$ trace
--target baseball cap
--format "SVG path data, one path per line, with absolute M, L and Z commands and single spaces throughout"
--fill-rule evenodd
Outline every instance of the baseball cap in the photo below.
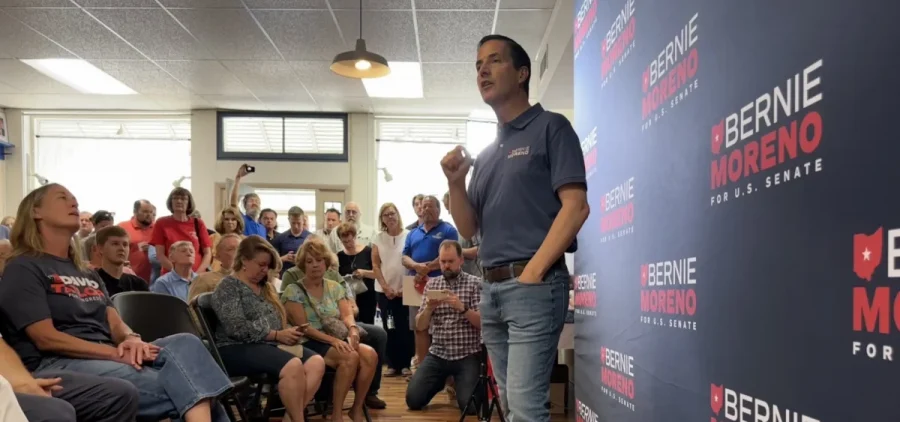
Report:
M 91 218 L 91 222 L 95 225 L 101 222 L 106 221 L 114 221 L 114 216 L 111 212 L 104 210 L 99 210 L 93 214 Z

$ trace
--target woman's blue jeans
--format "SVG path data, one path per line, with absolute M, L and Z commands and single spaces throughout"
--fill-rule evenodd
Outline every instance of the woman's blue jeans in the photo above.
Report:
M 162 349 L 156 360 L 137 370 L 131 366 L 112 361 L 65 358 L 49 358 L 42 361 L 39 370 L 64 370 L 122 379 L 130 382 L 139 390 L 139 416 L 153 418 L 182 418 L 185 413 L 203 399 L 214 399 L 230 389 L 232 385 L 229 379 L 216 363 L 199 338 L 190 334 L 177 334 L 151 342 Z M 212 408 L 213 422 L 227 422 L 229 419 L 221 403 Z

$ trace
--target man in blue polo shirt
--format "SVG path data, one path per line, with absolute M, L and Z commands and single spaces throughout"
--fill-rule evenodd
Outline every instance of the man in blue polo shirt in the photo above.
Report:
M 408 233 L 403 252 L 402 263 L 408 270 L 408 275 L 416 276 L 416 284 L 424 286 L 429 277 L 436 277 L 441 275 L 439 259 L 440 244 L 445 240 L 458 240 L 457 230 L 450 224 L 440 219 L 440 201 L 434 196 L 425 196 L 421 201 L 423 223 Z M 416 353 L 411 366 L 413 370 L 424 358 L 430 346 L 430 339 L 427 331 L 416 331 L 415 326 L 415 317 L 418 312 L 419 307 L 410 307 L 410 329 L 415 331 L 415 345 Z
M 244 211 L 242 215 L 244 222 L 244 235 L 258 235 L 267 240 L 267 230 L 258 220 L 261 208 L 261 202 L 259 196 L 254 193 L 247 193 L 241 201 Z M 245 163 L 238 170 L 231 193 L 230 200 L 230 205 L 238 209 L 239 188 L 242 178 L 250 174 Z
M 563 253 L 575 251 L 577 233 L 588 216 L 585 169 L 578 136 L 564 116 L 546 111 L 538 104 L 531 106 L 527 98 L 531 67 L 529 56 L 519 44 L 503 35 L 488 35 L 479 42 L 476 65 L 478 86 L 483 99 L 496 113 L 499 124 L 498 138 L 478 155 L 467 191 L 465 180 L 473 161 L 461 146 L 444 156 L 441 164 L 449 183 L 451 213 L 462 238 L 470 238 L 480 231 L 482 239 L 479 251 L 485 283 L 480 306 L 483 338 L 488 350 L 499 387 L 502 405 L 514 422 L 550 420 L 548 407 L 550 374 L 557 355 L 557 345 L 567 312 L 569 275 Z
M 304 211 L 300 207 L 294 206 L 289 209 L 288 214 L 290 229 L 275 236 L 271 243 L 278 253 L 281 259 L 283 265 L 281 273 L 282 275 L 289 269 L 294 267 L 296 255 L 302 245 L 311 233 L 303 228 Z

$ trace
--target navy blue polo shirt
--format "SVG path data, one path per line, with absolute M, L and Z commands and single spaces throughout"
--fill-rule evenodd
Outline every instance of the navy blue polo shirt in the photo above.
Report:
M 291 233 L 291 229 L 286 231 L 275 236 L 275 238 L 271 241 L 271 245 L 276 249 L 280 257 L 286 255 L 290 252 L 298 253 L 302 245 L 311 233 L 304 229 L 299 236 L 296 236 Z M 294 263 L 283 262 L 282 274 L 286 271 L 294 266 Z
M 407 236 L 403 252 L 403 256 L 408 256 L 414 261 L 418 263 L 428 263 L 438 258 L 440 244 L 445 240 L 458 240 L 458 232 L 452 225 L 441 220 L 437 225 L 426 232 L 423 224 L 410 231 Z M 429 272 L 428 277 L 434 277 L 441 275 L 440 269 Z M 409 270 L 407 275 L 415 275 L 414 271 Z
M 566 117 L 543 109 L 539 103 L 499 129 L 497 139 L 480 152 L 475 162 L 472 176 L 468 188 L 468 198 L 475 211 L 477 222 L 482 235 L 479 256 L 485 268 L 531 259 L 540 247 L 562 206 L 556 192 L 562 186 L 574 183 L 586 186 L 586 179 L 583 154 L 577 134 Z M 575 252 L 578 243 L 574 240 L 566 252 Z
M 243 214 L 244 223 L 245 227 L 244 231 L 244 235 L 248 236 L 253 235 L 258 235 L 266 239 L 267 237 L 267 231 L 265 227 L 260 223 L 256 221 L 251 217 L 246 214 Z

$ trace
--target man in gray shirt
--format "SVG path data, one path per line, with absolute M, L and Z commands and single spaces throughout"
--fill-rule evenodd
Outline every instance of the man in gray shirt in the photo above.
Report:
M 460 145 L 445 156 L 441 164 L 449 183 L 451 213 L 461 238 L 471 238 L 480 231 L 483 236 L 479 251 L 485 283 L 481 300 L 482 331 L 500 390 L 501 403 L 513 422 L 550 420 L 548 407 L 550 374 L 557 355 L 557 345 L 567 312 L 569 275 L 563 254 L 577 250 L 575 236 L 589 215 L 584 161 L 577 134 L 564 116 L 546 111 L 538 104 L 531 106 L 527 98 L 531 67 L 529 56 L 519 44 L 503 35 L 488 35 L 479 42 L 476 65 L 478 86 L 484 101 L 496 112 L 499 124 L 498 138 L 479 153 L 468 188 L 465 179 L 474 161 Z

